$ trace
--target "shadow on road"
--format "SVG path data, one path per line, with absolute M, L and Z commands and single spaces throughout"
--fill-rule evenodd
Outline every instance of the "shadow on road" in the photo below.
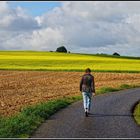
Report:
M 93 113 L 95 114 L 91 113 L 89 114 L 89 118 L 90 116 L 95 117 L 113 117 L 111 116 L 115 117 L 119 116 L 126 117 L 130 117 L 134 115 L 132 114 L 99 114 Z

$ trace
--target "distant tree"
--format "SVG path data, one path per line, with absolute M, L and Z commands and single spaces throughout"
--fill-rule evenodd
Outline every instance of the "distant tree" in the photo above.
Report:
M 56 52 L 62 52 L 67 53 L 67 49 L 63 46 L 59 47 L 56 49 Z
M 113 52 L 113 55 L 118 56 L 120 56 L 120 53 L 119 55 L 116 51 L 114 54 Z
M 107 55 L 109 54 L 101 53 L 101 55 Z

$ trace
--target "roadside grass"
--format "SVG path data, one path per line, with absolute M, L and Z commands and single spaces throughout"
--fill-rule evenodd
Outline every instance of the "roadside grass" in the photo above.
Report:
M 24 108 L 17 114 L 11 117 L 0 117 L 0 138 L 29 138 L 32 133 L 38 128 L 41 123 L 42 123 L 47 119 L 53 114 L 59 110 L 77 101 L 82 100 L 82 96 L 80 94 L 79 96 L 69 97 L 64 97 L 60 99 L 44 102 L 34 105 L 28 106 Z M 140 86 L 136 85 L 130 85 L 124 84 L 117 88 L 106 87 L 100 88 L 102 89 L 97 90 L 97 95 L 109 92 L 118 91 L 118 90 L 127 89 L 131 88 L 140 87 Z M 139 111 L 140 113 L 140 110 Z
M 104 94 L 105 93 L 119 91 L 124 89 L 128 89 L 140 87 L 140 85 L 134 85 L 122 84 L 121 86 L 117 88 L 109 87 L 103 87 L 98 90 L 97 89 L 97 94 Z
M 138 125 L 140 125 L 140 100 L 139 103 L 135 106 L 133 114 L 135 120 Z
M 67 106 L 72 103 L 81 99 L 81 97 L 79 96 L 75 97 L 69 97 L 61 99 L 45 102 L 40 103 L 35 105 L 29 106 L 25 108 L 23 108 L 21 112 L 14 116 L 5 118 L 3 117 L 1 117 L 0 122 L 0 138 L 26 138 L 30 136 L 33 131 L 34 130 L 45 120 L 50 116 L 59 110 Z

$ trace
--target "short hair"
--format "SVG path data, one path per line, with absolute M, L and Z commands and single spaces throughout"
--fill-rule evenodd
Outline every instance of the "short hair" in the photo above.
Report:
M 85 69 L 86 74 L 87 72 L 91 72 L 91 70 L 92 69 L 89 68 Z

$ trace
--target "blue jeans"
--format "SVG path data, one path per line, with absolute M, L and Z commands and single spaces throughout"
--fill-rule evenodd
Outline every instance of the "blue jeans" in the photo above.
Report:
M 82 92 L 83 98 L 83 103 L 85 111 L 86 111 L 86 108 L 88 112 L 89 110 L 90 112 L 91 102 L 92 93 L 86 92 Z

